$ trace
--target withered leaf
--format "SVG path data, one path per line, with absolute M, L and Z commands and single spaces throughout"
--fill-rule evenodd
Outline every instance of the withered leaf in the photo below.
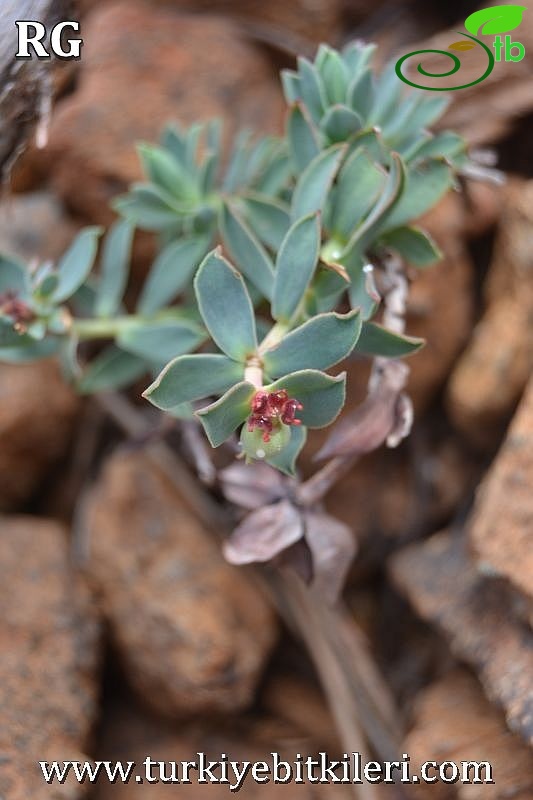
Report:
M 225 497 L 231 502 L 245 509 L 254 510 L 270 504 L 284 495 L 284 483 L 282 473 L 266 464 L 260 462 L 247 465 L 241 462 L 235 462 L 219 472 L 221 487 Z
M 227 561 L 236 565 L 268 561 L 299 540 L 303 535 L 303 522 L 297 509 L 287 499 L 280 502 L 260 509 L 249 514 L 235 530 L 223 546 L 224 555 Z
M 363 454 L 371 452 L 381 446 L 397 427 L 397 413 L 396 408 L 398 397 L 402 390 L 408 376 L 408 367 L 400 361 L 387 360 L 378 379 L 365 400 L 354 412 L 343 419 L 335 427 L 322 448 L 315 457 L 318 460 L 337 456 Z
M 311 551 L 313 570 L 313 579 L 312 584 L 316 591 L 332 604 L 336 602 L 340 594 L 350 567 L 357 551 L 357 546 L 355 538 L 350 528 L 343 523 L 329 515 L 321 512 L 307 512 L 305 516 L 305 539 Z

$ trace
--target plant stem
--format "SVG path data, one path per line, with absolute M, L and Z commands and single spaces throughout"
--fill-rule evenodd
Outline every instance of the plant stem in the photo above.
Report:
M 279 343 L 292 327 L 290 323 L 286 322 L 277 322 L 271 329 L 260 345 L 259 350 L 260 354 L 265 352 Z
M 77 336 L 80 341 L 85 341 L 93 339 L 110 339 L 114 338 L 123 330 L 133 322 L 137 322 L 141 318 L 133 316 L 127 316 L 117 317 L 110 319 L 73 319 L 71 323 L 71 331 Z

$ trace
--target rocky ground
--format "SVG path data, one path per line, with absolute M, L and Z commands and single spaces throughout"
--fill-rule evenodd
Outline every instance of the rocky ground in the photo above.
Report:
M 332 717 L 302 645 L 281 623 L 271 603 L 247 574 L 222 561 L 215 526 L 193 516 L 188 488 L 174 484 L 153 457 L 153 443 L 125 436 L 100 405 L 76 397 L 63 381 L 54 362 L 0 367 L 0 709 L 0 796 L 2 800 L 152 797 L 169 798 L 176 787 L 66 784 L 52 791 L 39 777 L 35 762 L 46 758 L 185 759 L 200 750 L 251 759 L 267 754 L 342 750 Z M 411 360 L 410 390 L 417 412 L 413 435 L 396 451 L 380 451 L 354 468 L 333 490 L 326 503 L 356 532 L 360 551 L 345 595 L 354 618 L 395 699 L 403 749 L 415 763 L 433 758 L 491 760 L 495 786 L 415 786 L 412 796 L 437 800 L 525 800 L 533 796 L 533 358 L 533 174 L 527 154 L 533 132 L 530 45 L 525 60 L 512 72 L 506 64 L 491 82 L 455 95 L 446 121 L 480 146 L 494 148 L 509 177 L 504 187 L 470 183 L 446 199 L 423 221 L 445 253 L 442 263 L 413 277 L 407 332 L 427 338 L 427 347 Z M 139 176 L 134 142 L 154 139 L 166 121 L 223 116 L 229 131 L 244 124 L 263 131 L 280 131 L 283 107 L 275 72 L 291 61 L 294 51 L 310 52 L 324 38 L 337 45 L 354 35 L 376 39 L 388 54 L 408 42 L 435 43 L 464 15 L 464 3 L 436 4 L 423 16 L 417 4 L 337 0 L 300 0 L 266 3 L 223 0 L 97 0 L 80 4 L 85 42 L 81 62 L 61 66 L 56 82 L 56 103 L 45 151 L 30 147 L 12 174 L 13 192 L 0 207 L 0 248 L 32 259 L 58 256 L 77 226 L 111 221 L 107 202 Z M 344 787 L 290 787 L 300 797 L 343 796 Z M 367 377 L 360 365 L 350 367 L 355 404 L 361 397 Z M 243 790 L 264 796 L 292 796 L 287 788 L 268 785 Z M 227 792 L 227 787 L 183 787 L 192 796 Z M 135 253 L 140 271 L 147 261 L 142 240 Z

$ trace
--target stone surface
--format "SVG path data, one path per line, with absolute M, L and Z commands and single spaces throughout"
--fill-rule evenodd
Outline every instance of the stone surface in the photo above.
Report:
M 232 760 L 260 761 L 272 758 L 271 751 L 278 752 L 283 759 L 294 760 L 296 753 L 311 754 L 317 750 L 316 741 L 300 728 L 272 714 L 258 711 L 254 715 L 197 722 L 184 722 L 172 726 L 159 719 L 152 718 L 129 697 L 120 697 L 120 690 L 115 693 L 112 707 L 108 709 L 102 725 L 102 738 L 97 747 L 97 758 L 109 760 L 135 761 L 142 775 L 144 768 L 142 763 L 148 754 L 155 761 L 176 762 L 198 760 L 198 753 L 205 753 L 208 760 L 219 760 L 223 752 Z M 99 781 L 94 792 L 94 800 L 135 800 L 139 798 L 151 800 L 171 800 L 177 796 L 196 799 L 202 797 L 220 800 L 233 796 L 227 785 L 212 783 L 197 784 L 198 772 L 191 771 L 192 784 L 140 784 L 134 779 L 128 785 L 118 782 L 111 786 L 108 781 Z M 236 796 L 247 798 L 296 798 L 303 800 L 344 799 L 352 796 L 349 786 L 327 785 L 258 783 L 249 776 Z M 158 776 L 160 770 L 156 765 L 153 775 Z M 169 767 L 167 763 L 167 773 L 170 777 Z
M 533 601 L 533 494 L 531 490 L 533 483 L 533 382 L 532 378 L 509 430 L 505 441 L 478 493 L 476 505 L 469 525 L 470 539 L 481 565 L 487 565 L 493 572 L 506 578 L 517 589 Z
M 413 793 L 414 797 L 436 800 L 455 798 L 462 800 L 509 800 L 529 800 L 533 795 L 533 755 L 520 739 L 509 732 L 502 717 L 488 702 L 475 678 L 464 670 L 456 669 L 422 691 L 417 700 L 411 729 L 404 743 L 403 751 L 410 754 L 412 767 L 418 768 L 422 763 L 432 760 L 442 763 L 452 761 L 458 764 L 465 761 L 489 762 L 492 768 L 494 784 L 446 785 L 442 784 L 418 785 Z
M 30 797 L 42 800 L 61 798 L 73 800 L 85 794 L 84 787 L 69 780 L 62 786 L 47 787 L 37 764 L 39 760 L 84 759 L 89 736 L 97 714 L 100 626 L 88 590 L 70 566 L 67 532 L 55 522 L 34 517 L 0 517 L 0 667 L 0 703 L 2 723 L 0 730 L 0 796 L 5 800 L 26 800 Z
M 388 554 L 402 543 L 429 533 L 446 524 L 471 491 L 476 479 L 477 468 L 462 449 L 460 441 L 451 437 L 435 442 L 427 438 L 427 432 L 421 429 L 411 435 L 416 438 L 408 442 L 399 450 L 382 449 L 361 459 L 328 493 L 326 504 L 329 512 L 350 526 L 356 537 L 359 548 L 353 567 L 356 575 L 363 574 L 381 564 Z
M 51 192 L 42 191 L 21 195 L 13 195 L 0 204 L 0 253 L 15 256 L 26 262 L 37 259 L 41 262 L 50 259 L 55 259 L 65 251 L 74 235 L 76 228 L 66 217 L 58 198 Z
M 296 49 L 302 52 L 311 51 L 316 43 L 326 41 L 333 44 L 339 36 L 344 0 L 294 0 L 290 4 L 280 0 L 271 0 L 267 3 L 256 0 L 149 0 L 152 6 L 164 6 L 197 13 L 216 14 L 233 20 L 240 25 L 249 36 L 290 51 Z M 96 4 L 103 6 L 109 4 L 109 0 L 81 0 L 78 5 L 83 13 L 91 12 Z M 368 8 L 366 0 L 351 0 L 350 5 L 361 13 Z
M 65 454 L 70 442 L 79 400 L 63 380 L 56 361 L 46 360 L 26 365 L 0 365 L 0 510 L 17 507 L 37 490 L 53 465 Z
M 478 574 L 469 561 L 463 535 L 445 533 L 437 535 L 423 543 L 409 547 L 395 555 L 390 562 L 390 573 L 395 583 L 421 617 L 435 625 L 446 637 L 456 655 L 471 665 L 477 672 L 489 698 L 503 708 L 509 727 L 533 744 L 533 632 L 517 621 L 510 612 L 509 599 L 502 587 Z
M 454 423 L 476 445 L 490 449 L 496 441 L 516 404 L 533 369 L 533 258 L 531 250 L 533 218 L 533 181 L 514 180 L 504 189 L 501 219 L 491 264 L 484 288 L 487 308 L 468 345 L 454 369 L 447 391 L 447 406 Z
M 145 702 L 164 714 L 178 716 L 194 713 L 233 712 L 248 705 L 253 700 L 256 685 L 276 637 L 276 625 L 273 614 L 242 572 L 227 565 L 223 559 L 218 545 L 188 512 L 176 490 L 142 453 L 125 451 L 114 456 L 108 461 L 92 494 L 87 521 L 91 545 L 90 572 L 100 592 L 103 611 L 110 624 L 114 641 L 131 683 Z
M 51 126 L 49 147 L 40 158 L 47 158 L 54 184 L 72 209 L 89 220 L 107 223 L 110 218 L 109 201 L 141 176 L 135 146 L 140 140 L 155 141 L 166 123 L 173 120 L 186 124 L 220 115 L 225 120 L 228 139 L 239 127 L 246 126 L 262 134 L 280 130 L 283 106 L 280 91 L 266 57 L 243 40 L 237 26 L 224 18 L 179 13 L 169 8 L 152 8 L 136 1 L 118 0 L 94 9 L 84 22 L 84 42 L 82 68 L 77 90 L 56 107 Z

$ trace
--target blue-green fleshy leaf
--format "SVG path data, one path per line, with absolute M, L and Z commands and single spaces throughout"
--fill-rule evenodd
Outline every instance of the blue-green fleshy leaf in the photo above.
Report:
M 301 369 L 314 369 L 323 370 L 333 366 L 350 354 L 357 342 L 361 329 L 361 316 L 359 310 L 355 309 L 347 314 L 330 313 L 320 314 L 312 318 L 285 336 L 277 346 L 268 350 L 262 355 L 265 371 L 272 379 Z
M 84 229 L 78 234 L 69 248 L 57 264 L 58 283 L 52 297 L 54 302 L 59 303 L 69 299 L 86 280 L 92 268 L 96 254 L 98 243 L 98 238 L 103 230 L 99 227 L 93 226 Z
M 231 436 L 234 431 L 239 427 L 250 414 L 252 398 L 256 392 L 256 388 L 248 382 L 242 382 L 235 385 L 213 404 L 196 412 L 203 426 L 210 443 L 214 447 L 218 447 Z
M 199 269 L 194 282 L 198 305 L 205 324 L 215 343 L 225 354 L 237 361 L 243 362 L 257 351 L 257 343 L 255 321 L 252 303 L 241 274 L 223 257 L 218 249 L 206 256 Z
M 414 353 L 424 345 L 424 340 L 420 338 L 401 335 L 387 329 L 376 323 L 367 321 L 363 323 L 361 334 L 355 348 L 358 353 L 362 353 L 371 356 L 383 356 L 391 358 L 403 357 Z
M 220 220 L 220 227 L 225 246 L 241 272 L 266 298 L 271 299 L 274 279 L 274 268 L 271 258 L 235 208 L 228 201 L 222 204 Z
M 318 262 L 321 232 L 319 219 L 317 214 L 311 214 L 294 223 L 287 233 L 278 253 L 276 267 L 272 307 L 272 315 L 277 320 L 290 320 L 303 298 L 306 290 L 309 285 Z
M 152 384 L 144 391 L 143 396 L 160 409 L 167 411 L 186 402 L 190 402 L 214 395 L 222 394 L 235 384 L 242 380 L 243 374 L 243 367 L 223 354 L 196 354 L 179 356 L 171 361 L 162 371 Z
M 285 389 L 291 398 L 296 398 L 304 407 L 297 415 L 304 425 L 311 428 L 319 428 L 324 427 L 332 423 L 341 411 L 345 401 L 346 387 L 346 372 L 333 377 L 316 370 L 301 370 L 285 376 L 265 388 L 270 392 Z

